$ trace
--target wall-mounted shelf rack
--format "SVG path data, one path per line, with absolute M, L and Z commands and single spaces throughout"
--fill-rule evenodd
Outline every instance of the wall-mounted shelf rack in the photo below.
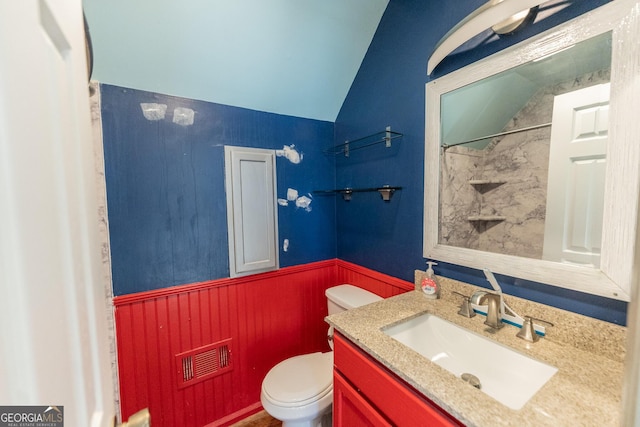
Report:
M 317 190 L 312 193 L 320 195 L 336 194 L 340 193 L 345 201 L 350 201 L 353 193 L 362 192 L 372 192 L 376 191 L 380 193 L 381 196 L 384 201 L 390 201 L 391 197 L 396 190 L 401 190 L 402 187 L 385 185 L 381 187 L 367 188 L 349 188 L 330 190 Z
M 384 143 L 386 148 L 391 147 L 391 141 L 403 136 L 403 134 L 397 132 L 391 131 L 391 127 L 387 126 L 385 130 L 360 138 L 354 140 L 346 141 L 342 144 L 340 144 L 328 150 L 327 152 L 335 155 L 342 154 L 349 158 L 350 152 L 365 148 L 379 144 Z

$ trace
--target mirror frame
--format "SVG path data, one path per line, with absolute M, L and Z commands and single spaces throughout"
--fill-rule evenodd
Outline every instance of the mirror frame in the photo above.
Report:
M 630 301 L 633 272 L 640 186 L 640 121 L 637 116 L 640 110 L 640 43 L 634 41 L 640 33 L 640 5 L 634 0 L 616 0 L 477 62 L 473 63 L 426 84 L 426 92 L 423 256 L 427 258 L 478 269 L 487 268 L 497 273 L 618 300 Z M 612 54 L 610 108 L 610 135 L 607 151 L 608 164 L 606 168 L 601 261 L 600 269 L 576 266 L 557 262 L 506 255 L 444 245 L 439 243 L 440 132 L 440 95 L 502 71 L 564 49 L 576 43 L 612 30 Z

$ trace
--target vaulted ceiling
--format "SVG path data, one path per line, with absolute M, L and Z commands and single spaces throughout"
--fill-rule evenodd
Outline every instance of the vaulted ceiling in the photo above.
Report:
M 269 112 L 330 121 L 335 120 L 369 46 L 389 0 L 121 0 L 84 0 L 84 7 L 94 48 L 94 70 L 92 78 L 104 83 Z

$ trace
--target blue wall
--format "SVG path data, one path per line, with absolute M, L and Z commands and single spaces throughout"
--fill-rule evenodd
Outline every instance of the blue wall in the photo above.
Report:
M 453 8 L 446 2 L 415 0 L 391 1 L 335 124 L 255 111 L 111 86 L 102 84 L 102 107 L 114 288 L 114 294 L 119 295 L 229 276 L 223 161 L 223 145 L 232 145 L 277 149 L 293 144 L 304 154 L 302 164 L 295 165 L 283 158 L 277 158 L 278 197 L 285 198 L 288 186 L 306 194 L 319 189 L 389 185 L 402 187 L 387 204 L 378 193 L 356 193 L 350 202 L 331 196 L 314 196 L 311 213 L 291 206 L 278 208 L 281 267 L 337 257 L 412 282 L 414 269 L 424 269 L 422 250 L 424 126 L 424 96 L 427 59 L 440 37 L 485 0 L 460 0 Z M 557 2 L 541 11 L 535 24 L 518 34 L 500 38 L 485 34 L 460 49 L 436 68 L 435 78 L 603 4 L 606 0 L 587 0 L 576 2 Z M 627 304 L 506 276 L 497 275 L 507 293 L 624 325 Z M 383 130 L 388 125 L 405 135 L 388 149 L 378 146 L 335 157 L 322 153 L 327 147 Z M 438 274 L 487 287 L 482 272 L 443 262 L 435 268 Z M 147 121 L 139 108 L 142 101 L 168 104 L 166 120 Z M 195 125 L 184 127 L 172 123 L 171 111 L 178 106 L 195 109 Z M 291 240 L 288 252 L 281 251 L 284 238 Z
M 335 159 L 322 151 L 333 145 L 333 123 L 292 117 L 167 96 L 101 84 L 103 130 L 114 293 L 118 295 L 220 278 L 229 277 L 226 205 L 224 182 L 224 145 L 277 149 L 292 145 L 303 154 L 302 163 L 294 164 L 283 157 L 277 157 L 278 198 L 286 198 L 287 187 L 295 188 L 302 195 L 334 186 Z M 280 243 L 280 263 L 282 267 L 336 258 L 335 197 L 314 197 L 309 212 L 292 206 L 278 207 L 278 220 Z M 168 105 L 165 119 L 151 122 L 143 117 L 140 103 L 159 103 Z M 172 122 L 172 112 L 177 106 L 196 110 L 194 125 L 182 126 Z M 282 251 L 282 242 L 286 237 L 290 242 L 288 252 Z
M 424 149 L 425 121 L 425 85 L 429 80 L 426 74 L 427 60 L 438 40 L 459 21 L 486 0 L 468 0 L 455 2 L 454 8 L 451 2 L 415 0 L 391 0 L 347 98 L 336 121 L 336 141 L 351 140 L 383 129 L 388 125 L 405 136 L 389 150 L 380 146 L 355 152 L 349 158 L 336 157 L 336 182 L 338 187 L 368 187 L 386 184 L 403 187 L 389 203 L 382 202 L 377 194 L 356 195 L 351 202 L 336 201 L 339 258 L 412 282 L 414 269 L 425 269 L 425 261 L 422 256 Z M 602 0 L 586 0 L 574 2 L 555 2 L 541 10 L 535 23 L 518 34 L 506 37 L 492 36 L 487 32 L 455 52 L 440 65 L 432 77 L 438 77 L 583 13 L 606 2 Z M 499 275 L 498 279 L 507 293 L 620 324 L 626 322 L 626 303 Z M 481 271 L 442 263 L 435 268 L 436 273 L 482 286 L 489 286 Z

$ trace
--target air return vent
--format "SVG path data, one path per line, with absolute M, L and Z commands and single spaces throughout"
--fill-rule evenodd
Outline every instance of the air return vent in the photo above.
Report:
M 232 369 L 231 356 L 231 339 L 227 339 L 178 354 L 175 356 L 178 388 L 182 388 L 229 371 Z

